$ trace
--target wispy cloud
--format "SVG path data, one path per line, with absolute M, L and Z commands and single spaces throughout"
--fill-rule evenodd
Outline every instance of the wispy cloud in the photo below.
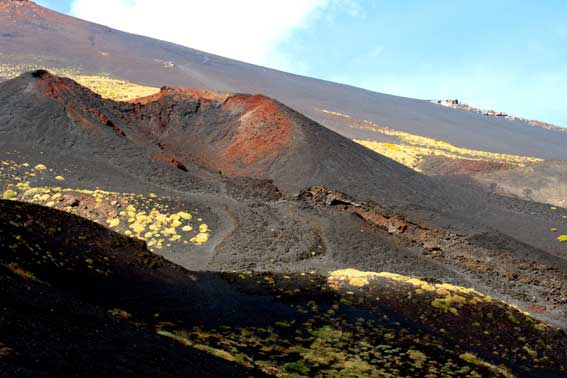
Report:
M 165 40 L 238 60 L 281 69 L 286 69 L 291 60 L 284 52 L 278 50 L 278 45 L 291 36 L 294 31 L 307 26 L 314 14 L 327 8 L 333 0 L 249 0 L 245 1 L 223 0 L 97 0 L 75 0 L 70 8 L 72 15 L 121 30 Z

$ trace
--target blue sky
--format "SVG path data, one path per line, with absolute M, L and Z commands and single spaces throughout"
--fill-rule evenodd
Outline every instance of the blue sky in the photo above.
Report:
M 322 0 L 244 0 L 238 3 L 231 0 L 198 1 L 186 0 L 163 0 L 159 2 L 147 0 L 40 0 L 42 5 L 120 29 L 168 40 L 221 55 L 297 73 L 349 84 L 381 92 L 426 99 L 441 98 L 457 98 L 472 105 L 504 111 L 514 115 L 567 125 L 567 0 L 516 1 L 454 0 L 450 1 Z M 188 12 L 200 13 L 199 20 L 191 22 L 176 15 L 187 16 Z M 219 33 L 199 33 L 209 25 Z M 221 14 L 217 9 L 233 7 Z M 123 19 L 138 20 L 125 25 Z

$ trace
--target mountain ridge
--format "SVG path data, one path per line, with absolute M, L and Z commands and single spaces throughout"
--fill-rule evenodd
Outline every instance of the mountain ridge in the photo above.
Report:
M 352 139 L 359 131 L 352 130 L 346 120 L 331 123 L 319 108 L 349 114 L 393 129 L 443 140 L 463 147 L 502 153 L 540 157 L 546 159 L 566 159 L 567 153 L 562 147 L 567 141 L 567 134 L 533 127 L 521 122 L 493 119 L 463 111 L 440 107 L 425 100 L 417 100 L 387 95 L 343 85 L 285 73 L 224 58 L 165 42 L 121 32 L 50 11 L 31 3 L 17 12 L 10 5 L 0 12 L 0 34 L 6 35 L 0 39 L 1 60 L 8 66 L 26 65 L 51 69 L 64 68 L 87 74 L 106 73 L 116 78 L 153 86 L 195 87 L 223 92 L 263 93 L 278 100 L 337 132 Z M 362 139 L 377 140 L 375 133 L 370 132 Z M 15 19 L 35 21 L 16 23 Z M 540 141 L 537 145 L 533 143 L 534 138 Z

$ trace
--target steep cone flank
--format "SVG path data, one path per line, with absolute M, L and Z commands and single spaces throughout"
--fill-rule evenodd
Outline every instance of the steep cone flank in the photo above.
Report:
M 225 94 L 189 89 L 162 88 L 160 93 L 149 97 L 131 101 L 133 107 L 127 111 L 131 126 L 158 143 L 163 149 L 184 163 L 193 161 L 212 170 L 219 170 L 228 175 L 247 176 L 272 179 L 282 188 L 288 191 L 297 192 L 307 186 L 322 184 L 381 201 L 388 197 L 388 204 L 411 201 L 421 202 L 428 197 L 430 203 L 436 203 L 440 198 L 429 198 L 428 189 L 437 187 L 434 183 L 401 165 L 370 151 L 327 129 L 276 101 L 263 95 Z
M 32 73 L 32 77 L 36 78 L 36 86 L 39 94 L 54 100 L 63 106 L 70 119 L 76 124 L 96 128 L 99 123 L 109 127 L 119 135 L 123 136 L 127 135 L 123 131 L 112 123 L 107 115 L 103 113 L 101 99 L 95 94 L 71 80 L 55 76 L 44 70 L 39 70 Z
M 220 170 L 230 175 L 255 176 L 264 176 L 276 159 L 291 144 L 294 132 L 294 124 L 286 112 L 285 107 L 273 100 L 261 95 L 232 95 L 189 89 L 162 88 L 159 94 L 133 101 L 134 109 L 131 115 L 135 120 L 135 124 L 149 136 L 157 140 L 164 149 L 172 152 L 181 159 L 193 159 L 209 169 Z
M 76 124 L 96 129 L 102 125 L 110 128 L 121 136 L 127 136 L 125 130 L 130 129 L 133 140 L 146 144 L 150 140 L 135 138 L 139 130 L 160 146 L 160 152 L 153 155 L 159 160 L 171 162 L 172 158 L 167 152 L 186 160 L 194 160 L 199 164 L 213 170 L 221 170 L 231 175 L 262 176 L 276 158 L 291 142 L 293 131 L 293 123 L 285 113 L 282 105 L 264 96 L 232 95 L 187 88 L 171 88 L 165 87 L 157 94 L 134 101 L 129 105 L 104 101 L 97 95 L 71 80 L 55 76 L 44 70 L 37 70 L 30 75 L 36 79 L 34 84 L 39 94 L 52 99 L 63 106 L 70 119 Z M 212 135 L 207 125 L 217 122 L 217 118 L 226 123 L 226 135 Z M 192 146 L 192 150 L 187 150 L 186 143 Z
M 236 159 L 242 161 L 245 165 L 252 164 L 267 157 L 274 157 L 290 145 L 293 134 L 293 123 L 290 119 L 282 110 L 281 105 L 264 96 L 234 96 L 226 101 L 226 108 L 231 110 L 243 107 L 244 113 L 237 119 L 239 124 L 231 145 L 225 150 L 224 157 L 230 160 Z
M 409 203 L 426 203 L 434 208 L 447 203 L 436 183 L 389 159 L 375 153 L 327 129 L 276 101 L 261 95 L 225 94 L 189 89 L 164 88 L 156 95 L 129 102 L 116 102 L 104 99 L 73 81 L 40 70 L 0 84 L 1 116 L 0 130 L 13 142 L 46 142 L 51 147 L 84 151 L 112 151 L 112 160 L 118 161 L 142 151 L 148 156 L 182 169 L 198 166 L 232 176 L 244 176 L 271 179 L 281 188 L 290 192 L 298 192 L 308 186 L 321 185 L 378 201 L 387 206 Z M 141 156 L 137 164 L 144 164 Z

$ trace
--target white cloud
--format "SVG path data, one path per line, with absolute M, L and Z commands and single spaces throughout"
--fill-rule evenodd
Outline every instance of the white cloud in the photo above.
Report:
M 332 0 L 248 0 L 242 1 L 226 0 L 98 0 L 74 0 L 70 12 L 74 16 L 121 30 L 165 40 L 234 59 L 281 69 L 287 69 L 291 59 L 277 49 L 278 44 L 290 37 L 293 31 L 307 26 L 316 12 L 326 9 Z

